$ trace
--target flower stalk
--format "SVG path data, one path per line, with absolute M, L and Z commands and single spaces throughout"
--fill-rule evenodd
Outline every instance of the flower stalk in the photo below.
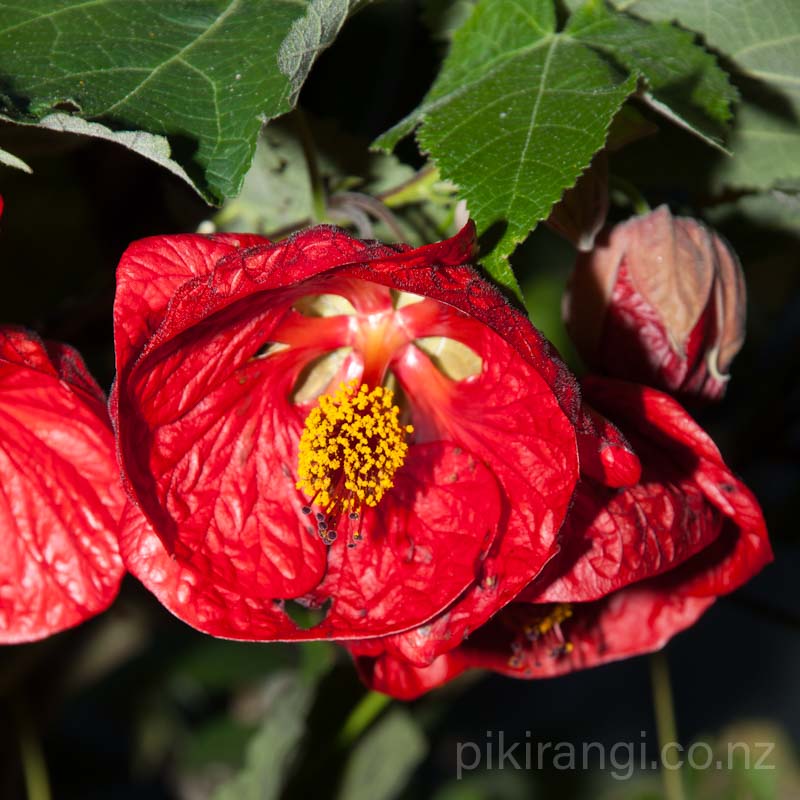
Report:
M 372 724 L 392 702 L 392 697 L 376 691 L 368 691 L 355 706 L 345 721 L 338 735 L 337 742 L 342 749 L 346 749 L 354 743 Z
M 328 218 L 325 188 L 316 155 L 316 148 L 310 128 L 303 113 L 298 108 L 293 116 L 299 140 L 301 144 L 308 174 L 312 198 L 312 223 L 325 223 Z
M 653 697 L 660 752 L 662 760 L 661 770 L 666 800 L 685 800 L 685 796 L 680 768 L 678 764 L 666 765 L 665 760 L 665 753 L 672 749 L 669 745 L 677 741 L 677 730 L 674 711 L 674 705 L 667 660 L 664 652 L 658 652 L 651 655 L 650 662 Z
M 30 800 L 51 800 L 52 797 L 45 759 L 38 736 L 26 707 L 19 701 L 15 707 L 17 721 L 20 752 L 26 790 L 26 797 Z
M 633 183 L 616 175 L 611 175 L 609 179 L 610 188 L 615 191 L 624 196 L 624 197 L 637 215 L 641 215 L 649 213 L 651 209 L 644 196 Z

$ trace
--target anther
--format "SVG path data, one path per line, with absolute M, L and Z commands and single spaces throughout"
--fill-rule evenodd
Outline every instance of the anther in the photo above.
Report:
M 394 474 L 404 463 L 408 448 L 405 437 L 414 431 L 411 425 L 401 426 L 399 422 L 399 408 L 393 404 L 393 393 L 382 385 L 374 388 L 352 381 L 341 385 L 335 393 L 321 396 L 317 405 L 307 416 L 298 449 L 298 480 L 296 486 L 310 497 L 310 504 L 303 506 L 303 514 L 311 513 L 311 504 L 317 504 L 316 518 L 320 533 L 347 513 L 348 520 L 363 520 L 363 507 L 376 507 L 384 496 L 394 485 Z M 361 540 L 361 523 L 357 535 L 352 536 L 355 542 Z

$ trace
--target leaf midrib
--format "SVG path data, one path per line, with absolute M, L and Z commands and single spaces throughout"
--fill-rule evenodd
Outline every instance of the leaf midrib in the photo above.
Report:
M 525 163 L 533 132 L 535 128 L 542 97 L 544 93 L 552 58 L 558 43 L 558 37 L 553 35 L 549 49 L 545 56 L 539 83 L 523 148 L 519 159 L 511 193 L 507 207 L 512 208 L 516 202 L 520 177 Z
M 134 97 L 149 83 L 170 65 L 176 62 L 181 62 L 189 66 L 183 57 L 190 51 L 204 40 L 223 24 L 226 19 L 237 10 L 240 4 L 240 0 L 232 0 L 229 4 L 205 30 L 180 50 L 154 68 L 146 78 L 126 95 L 99 113 L 99 115 L 105 115 L 127 102 Z
M 467 83 L 463 83 L 457 88 L 423 105 L 409 119 L 417 119 L 434 110 L 465 94 L 478 85 L 493 77 L 509 62 L 519 57 L 527 55 L 547 45 L 552 45 L 553 41 L 564 34 L 552 33 L 530 45 L 504 53 L 488 63 L 489 69 L 482 69 L 481 73 Z

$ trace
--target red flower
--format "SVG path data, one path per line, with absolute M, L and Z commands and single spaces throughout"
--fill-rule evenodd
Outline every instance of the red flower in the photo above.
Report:
M 590 252 L 579 255 L 564 301 L 565 318 L 572 337 L 583 359 L 597 372 L 650 385 L 689 398 L 717 399 L 724 393 L 730 365 L 744 340 L 745 290 L 743 274 L 736 255 L 719 236 L 692 218 L 673 217 L 665 205 L 656 210 L 613 227 L 603 242 Z
M 607 379 L 589 378 L 583 381 L 584 399 L 615 421 L 633 445 L 643 464 L 641 480 L 622 491 L 584 475 L 561 537 L 563 548 L 557 557 L 517 598 L 459 647 L 423 663 L 386 643 L 373 642 L 371 651 L 359 644 L 354 647 L 359 671 L 370 686 L 398 697 L 410 699 L 472 667 L 482 667 L 520 678 L 547 677 L 659 649 L 676 633 L 693 624 L 718 596 L 739 587 L 772 559 L 762 514 L 750 491 L 728 470 L 712 441 L 673 399 L 653 389 Z
M 30 333 L 8 326 L 0 328 L 0 476 L 3 488 L 0 497 L 0 541 L 4 555 L 0 564 L 0 643 L 32 641 L 77 624 L 105 609 L 116 596 L 123 572 L 117 544 L 118 524 L 124 501 L 114 449 L 114 441 L 102 393 L 75 351 L 64 345 L 42 341 Z
M 208 633 L 237 639 L 354 639 L 391 634 L 423 623 L 459 598 L 470 606 L 465 625 L 476 626 L 508 601 L 539 572 L 556 550 L 556 539 L 578 476 L 574 420 L 578 400 L 574 381 L 538 332 L 469 266 L 475 233 L 470 225 L 451 240 L 415 250 L 359 241 L 329 226 L 313 229 L 275 245 L 255 236 L 161 236 L 133 244 L 120 262 L 115 310 L 118 377 L 112 404 L 126 486 L 131 498 L 121 544 L 126 565 L 177 617 Z M 289 599 L 327 611 L 323 621 L 307 631 L 294 624 L 282 602 Z

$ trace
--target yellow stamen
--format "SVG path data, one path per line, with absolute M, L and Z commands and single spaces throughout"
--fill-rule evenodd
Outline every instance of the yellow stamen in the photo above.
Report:
M 522 625 L 522 636 L 518 633 L 516 638 L 511 642 L 511 648 L 512 654 L 507 662 L 508 666 L 513 669 L 520 669 L 527 663 L 523 655 L 524 650 L 535 653 L 537 649 L 535 642 L 550 643 L 550 654 L 553 658 L 558 659 L 573 652 L 574 648 L 572 642 L 567 641 L 560 626 L 573 616 L 573 609 L 571 604 L 567 603 L 554 604 L 549 612 L 543 614 L 537 610 L 533 615 L 527 612 L 525 621 Z M 519 632 L 521 619 L 512 617 L 508 621 L 514 631 Z M 534 661 L 536 666 L 541 666 L 535 654 Z
M 298 475 L 297 488 L 303 490 L 332 519 L 347 513 L 351 519 L 356 518 L 364 506 L 375 507 L 394 484 L 394 476 L 405 460 L 408 448 L 405 437 L 414 431 L 411 425 L 403 426 L 398 422 L 399 409 L 393 402 L 393 392 L 382 385 L 371 389 L 367 385 L 352 381 L 341 385 L 334 395 L 321 395 L 318 404 L 307 416 L 298 449 Z

